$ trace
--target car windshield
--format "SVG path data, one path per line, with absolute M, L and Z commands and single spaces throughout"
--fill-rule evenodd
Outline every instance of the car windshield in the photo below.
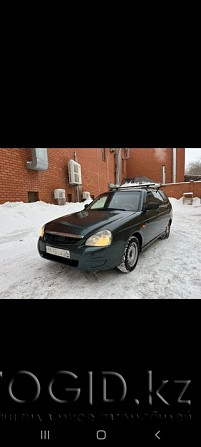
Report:
M 138 191 L 133 192 L 124 191 L 126 192 L 121 192 L 107 193 L 100 196 L 91 203 L 88 207 L 88 208 L 92 210 L 101 209 L 113 210 L 132 211 L 138 211 L 139 208 L 140 196 L 141 193 Z

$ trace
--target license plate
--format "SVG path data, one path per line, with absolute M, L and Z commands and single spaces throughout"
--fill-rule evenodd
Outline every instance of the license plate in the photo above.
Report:
M 66 258 L 70 258 L 70 252 L 69 250 L 59 249 L 54 247 L 46 246 L 46 252 L 50 254 Z

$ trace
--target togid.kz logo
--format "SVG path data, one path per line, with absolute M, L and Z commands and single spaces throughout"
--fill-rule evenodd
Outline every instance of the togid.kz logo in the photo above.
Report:
M 144 372 L 140 379 L 140 384 L 134 376 L 125 377 L 117 371 L 87 371 L 79 375 L 74 372 L 64 370 L 56 372 L 52 377 L 48 374 L 48 379 L 40 378 L 31 371 L 21 370 L 12 375 L 0 370 L 0 392 L 10 409 L 13 402 L 15 415 L 4 413 L 0 410 L 0 422 L 36 422 L 41 424 L 40 435 L 40 440 L 47 440 L 52 439 L 50 425 L 63 423 L 65 428 L 78 423 L 82 426 L 87 424 L 87 430 L 92 430 L 97 440 L 105 440 L 109 436 L 107 427 L 113 425 L 114 430 L 124 427 L 125 422 L 134 428 L 141 423 L 155 423 L 156 438 L 160 439 L 161 433 L 157 425 L 162 422 L 183 421 L 191 421 L 191 380 L 182 378 L 160 379 L 151 370 Z
M 21 370 L 16 373 L 9 382 L 8 387 L 8 394 L 13 401 L 20 404 L 32 403 L 39 400 L 41 393 L 41 385 L 39 380 L 36 375 L 29 371 Z M 76 402 L 79 400 L 82 391 L 81 388 L 76 386 L 76 382 L 80 378 L 76 374 L 70 371 L 58 371 L 48 384 L 47 387 L 50 398 L 55 402 L 59 404 L 64 404 Z M 147 402 L 151 407 L 153 404 L 153 396 L 157 397 L 164 405 L 170 405 L 166 397 L 164 397 L 163 393 L 166 387 L 171 384 L 171 388 L 176 385 L 180 385 L 180 389 L 173 403 L 184 404 L 191 405 L 191 399 L 184 397 L 191 383 L 189 379 L 181 380 L 177 379 L 173 380 L 161 380 L 160 386 L 153 390 L 153 371 L 147 371 L 148 377 L 147 383 L 148 385 L 148 398 Z M 128 389 L 126 381 L 120 373 L 111 371 L 101 371 L 102 381 L 102 402 L 106 403 L 123 402 L 126 398 L 128 393 Z M 35 387 L 35 394 L 30 398 L 20 398 L 14 390 L 14 386 L 17 383 L 19 376 L 29 377 Z M 73 379 L 75 383 L 75 386 L 71 387 L 64 387 L 64 394 L 63 398 L 57 396 L 53 389 L 55 384 L 59 381 L 62 376 Z M 93 406 L 94 400 L 93 371 L 88 371 L 88 390 L 87 403 Z M 118 395 L 120 389 L 120 395 L 117 399 L 109 394 L 107 383 L 109 377 L 115 378 L 116 386 L 117 389 L 117 378 L 118 380 Z M 138 405 L 140 404 L 138 399 L 134 398 L 133 402 Z M 0 370 L 0 378 L 3 379 L 3 372 Z

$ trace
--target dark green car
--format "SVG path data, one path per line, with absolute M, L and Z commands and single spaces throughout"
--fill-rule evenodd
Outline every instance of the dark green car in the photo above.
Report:
M 46 259 L 64 263 L 80 269 L 97 271 L 112 269 L 116 267 L 123 272 L 127 273 L 133 270 L 137 264 L 139 253 L 159 238 L 168 238 L 172 221 L 172 206 L 166 195 L 156 187 L 126 187 L 122 186 L 99 196 L 82 211 L 58 218 L 46 224 L 42 229 L 38 244 L 38 249 L 41 256 Z

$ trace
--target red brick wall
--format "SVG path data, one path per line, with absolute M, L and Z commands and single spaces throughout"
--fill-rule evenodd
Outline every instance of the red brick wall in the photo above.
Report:
M 0 152 L 0 203 L 4 203 L 6 201 L 28 201 L 27 190 L 34 190 L 34 186 L 30 185 L 33 183 L 33 174 L 32 171 L 30 177 L 26 176 L 26 161 L 31 160 L 30 155 L 30 149 L 14 149 L 16 148 L 2 149 L 1 147 Z M 25 186 L 25 183 L 29 183 Z
M 103 192 L 108 190 L 108 183 L 115 183 L 115 166 L 114 153 L 110 153 L 109 148 L 105 149 L 106 160 L 104 162 L 102 159 L 102 149 L 98 148 L 94 148 L 92 149 L 76 149 L 78 161 L 81 165 L 82 169 L 82 179 L 83 183 L 82 187 L 83 191 L 88 191 L 95 196 Z
M 67 170 L 68 161 L 73 158 L 74 151 L 76 150 L 78 161 L 81 165 L 82 171 L 82 191 L 86 190 L 95 196 L 108 189 L 108 183 L 115 183 L 115 173 L 114 154 L 110 153 L 109 149 L 106 149 L 106 161 L 102 161 L 102 150 L 95 148 L 87 149 L 81 148 L 77 149 L 71 148 L 49 148 L 48 153 L 49 167 L 47 171 L 37 171 L 27 170 L 26 162 L 32 160 L 31 154 L 31 150 L 27 148 L 0 148 L 0 203 L 7 201 L 21 201 L 28 202 L 28 191 L 35 191 L 39 193 L 39 200 L 51 203 L 55 203 L 53 199 L 53 193 L 54 189 L 61 188 L 66 190 L 66 194 L 72 194 L 72 200 L 75 201 L 75 188 L 68 184 L 67 176 L 68 168 Z
M 184 182 L 185 166 L 185 148 L 177 148 L 177 171 L 176 176 L 177 174 L 176 181 L 179 182 Z
M 179 199 L 184 196 L 182 195 L 185 193 L 189 192 L 193 192 L 193 196 L 201 198 L 201 181 L 193 182 L 195 181 L 192 181 L 188 182 L 162 185 L 161 189 L 165 192 L 168 197 L 172 197 L 178 199 Z
M 166 183 L 172 182 L 172 165 L 173 155 L 172 148 L 132 148 L 130 152 L 131 156 L 127 166 L 127 177 L 134 177 L 145 176 L 153 180 L 158 182 L 162 182 L 162 166 L 165 165 L 166 173 Z M 184 181 L 185 150 L 184 148 L 177 148 L 177 177 L 176 181 L 179 182 Z
M 65 189 L 67 199 L 67 194 L 72 194 L 72 200 L 76 201 L 75 191 L 75 187 L 69 186 L 67 178 L 67 170 L 68 160 L 73 159 L 74 151 L 76 150 L 78 161 L 81 165 L 82 171 L 82 191 L 88 191 L 96 197 L 100 193 L 108 190 L 108 183 L 115 183 L 115 154 L 110 152 L 108 148 L 105 150 L 106 156 L 106 161 L 102 161 L 102 152 L 101 148 L 94 148 L 88 149 L 80 148 L 76 149 L 72 148 L 49 148 L 48 153 L 49 167 L 47 171 L 37 171 L 27 170 L 26 162 L 32 160 L 31 154 L 31 150 L 27 148 L 0 148 L 0 203 L 7 201 L 19 201 L 28 202 L 28 191 L 34 191 L 39 193 L 39 200 L 51 203 L 55 203 L 53 197 L 53 190 L 59 188 Z M 162 153 L 157 152 L 152 148 L 136 148 L 130 150 L 131 158 L 127 160 L 122 160 L 122 177 L 131 177 L 143 175 L 147 176 L 157 181 L 162 181 L 162 164 L 166 164 L 166 182 L 172 182 L 172 150 L 167 148 L 162 149 Z M 185 160 L 184 149 L 180 148 L 177 151 L 177 182 L 184 180 L 184 162 Z M 122 149 L 122 159 L 125 153 Z
M 194 197 L 198 197 L 201 198 L 201 181 L 196 181 L 198 182 L 190 182 L 190 186 L 191 184 L 190 189 L 191 187 L 190 191 L 194 193 Z

